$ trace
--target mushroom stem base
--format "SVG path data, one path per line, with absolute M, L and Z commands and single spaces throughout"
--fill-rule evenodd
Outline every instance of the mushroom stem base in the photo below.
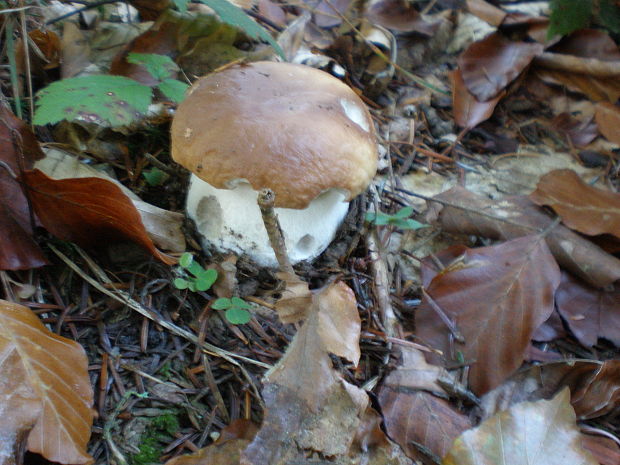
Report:
M 216 189 L 193 174 L 187 200 L 187 214 L 196 224 L 198 230 L 202 237 L 203 247 L 213 246 L 220 251 L 231 251 L 237 253 L 247 253 L 258 265 L 274 267 L 279 265 L 270 244 L 257 201 L 258 193 L 246 182 L 241 182 L 233 189 Z M 283 233 L 289 260 L 294 263 L 315 258 L 329 245 L 348 210 L 348 204 L 342 191 L 332 189 L 323 193 L 302 210 L 282 208 L 275 209 Z

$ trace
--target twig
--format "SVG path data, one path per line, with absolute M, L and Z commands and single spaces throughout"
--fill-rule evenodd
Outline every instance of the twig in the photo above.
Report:
M 465 343 L 465 339 L 458 329 L 456 325 L 448 316 L 443 310 L 434 300 L 427 292 L 423 287 L 422 289 L 422 293 L 427 300 L 431 307 L 440 318 L 452 334 L 456 341 L 463 344 Z
M 397 319 L 391 304 L 390 293 L 390 283 L 389 276 L 386 264 L 381 256 L 379 248 L 379 242 L 375 231 L 371 230 L 366 237 L 367 246 L 371 262 L 371 268 L 374 280 L 374 285 L 378 304 L 386 334 L 388 338 L 399 337 L 397 333 Z
M 282 271 L 293 274 L 294 276 L 294 270 L 288 258 L 286 246 L 280 225 L 276 214 L 274 210 L 275 194 L 271 189 L 265 188 L 260 191 L 258 195 L 258 203 L 271 246 Z

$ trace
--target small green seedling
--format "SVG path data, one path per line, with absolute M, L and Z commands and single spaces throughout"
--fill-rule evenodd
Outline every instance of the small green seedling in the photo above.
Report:
M 142 175 L 149 186 L 154 187 L 162 185 L 169 177 L 169 175 L 160 169 L 156 167 L 152 167 L 150 170 L 146 171 L 146 170 L 142 172 Z
M 388 214 L 381 212 L 366 212 L 365 220 L 378 226 L 390 225 L 405 230 L 414 230 L 424 228 L 429 226 L 407 217 L 412 215 L 413 211 L 413 207 L 404 207 L 394 214 Z
M 184 276 L 174 279 L 174 286 L 178 289 L 188 289 L 193 292 L 200 291 L 206 291 L 214 284 L 217 278 L 217 271 L 214 269 L 209 269 L 205 270 L 200 264 L 195 261 L 193 255 L 189 253 L 185 253 L 180 257 L 179 264 L 179 272 Z
M 225 310 L 225 316 L 228 321 L 233 324 L 245 324 L 249 322 L 251 318 L 251 314 L 247 310 L 252 308 L 250 304 L 238 297 L 233 297 L 231 298 L 219 298 L 212 304 L 211 308 L 218 310 Z

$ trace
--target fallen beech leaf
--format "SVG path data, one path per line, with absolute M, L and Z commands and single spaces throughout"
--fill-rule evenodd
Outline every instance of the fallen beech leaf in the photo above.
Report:
M 466 3 L 469 12 L 491 25 L 495 27 L 499 27 L 505 19 L 507 12 L 483 0 L 467 0 Z
M 428 223 L 438 222 L 445 231 L 454 233 L 479 235 L 488 238 L 505 240 L 545 230 L 554 220 L 525 196 L 513 196 L 498 200 L 494 200 L 475 194 L 458 186 L 436 196 L 437 201 L 444 203 L 431 203 L 426 219 Z M 620 278 L 620 260 L 605 252 L 601 248 L 560 224 L 553 228 L 546 236 L 547 243 L 555 258 L 561 266 L 596 287 L 605 287 Z
M 535 75 L 545 83 L 563 86 L 570 91 L 586 95 L 593 102 L 603 101 L 616 102 L 620 96 L 620 81 L 617 77 L 620 72 L 620 61 L 610 65 L 606 61 L 554 54 L 546 54 L 535 59 Z M 559 56 L 563 61 L 555 63 L 560 60 Z
M 342 23 L 342 17 L 346 12 L 352 0 L 330 0 L 326 1 L 322 0 L 313 8 L 314 16 L 314 22 L 318 27 L 325 28 L 329 28 L 337 26 Z
M 580 443 L 581 437 L 575 421 L 575 414 L 569 402 L 569 391 L 565 389 L 549 401 L 543 400 L 518 404 L 506 411 L 498 413 L 474 429 L 467 431 L 456 440 L 451 450 L 442 463 L 446 465 L 514 465 L 556 465 L 560 464 L 583 465 L 598 465 L 591 454 L 583 449 Z
M 619 107 L 608 102 L 598 102 L 596 106 L 595 120 L 602 135 L 611 142 L 620 145 L 620 132 L 618 128 L 620 128 L 620 107 Z
M 610 360 L 603 362 L 592 360 L 571 360 L 554 362 L 533 366 L 514 375 L 505 383 L 482 397 L 481 404 L 484 418 L 506 409 L 515 403 L 527 400 L 534 400 L 551 397 L 564 387 L 569 387 L 571 392 L 571 402 L 579 419 L 590 419 L 608 415 L 613 418 L 620 410 L 620 360 Z
M 318 451 L 328 456 L 344 456 L 349 451 L 362 414 L 366 410 L 368 399 L 365 392 L 344 381 L 333 367 L 329 353 L 348 358 L 356 365 L 359 355 L 358 343 L 360 328 L 360 322 L 353 293 L 345 284 L 339 282 L 330 285 L 320 291 L 313 293 L 313 303 L 306 320 L 280 361 L 265 375 L 263 395 L 267 408 L 263 424 L 254 440 L 242 454 L 241 464 L 270 465 L 289 463 L 302 459 L 307 450 Z
M 456 360 L 454 352 L 459 351 L 465 360 L 472 363 L 469 372 L 470 388 L 477 394 L 483 394 L 500 384 L 521 365 L 533 333 L 550 315 L 553 310 L 553 296 L 560 280 L 560 271 L 542 236 L 527 236 L 493 246 L 474 249 L 468 249 L 432 280 L 427 289 L 427 294 L 416 314 L 416 333 L 431 345 L 443 351 L 445 357 Z M 443 319 L 439 317 L 437 306 L 462 334 L 465 344 L 451 343 L 451 332 Z
M 611 234 L 620 238 L 620 194 L 595 188 L 586 184 L 573 170 L 555 170 L 543 176 L 540 180 L 536 189 L 529 197 L 539 205 L 549 206 L 561 217 L 564 224 L 574 230 L 588 235 Z
M 4 166 L 0 166 L 0 227 L 0 269 L 7 270 L 27 269 L 39 267 L 48 263 L 42 252 L 32 237 L 31 220 L 27 201 L 18 182 Z M 20 163 L 26 169 L 30 169 L 35 161 L 44 157 L 35 136 L 25 123 L 14 116 L 4 104 L 0 104 L 0 161 L 5 164 L 17 175 L 20 171 Z
M 620 447 L 614 440 L 604 436 L 596 436 L 588 434 L 582 434 L 581 441 L 581 446 L 592 454 L 601 465 L 616 465 L 620 463 Z
M 284 323 L 295 323 L 305 319 L 311 308 L 313 298 L 307 283 L 301 280 L 293 273 L 280 272 L 275 275 L 284 282 L 285 288 L 279 300 L 275 303 L 274 307 L 278 314 L 280 320 Z
M 157 19 L 162 13 L 170 7 L 170 0 L 130 0 L 129 2 L 133 7 L 137 9 L 140 16 L 143 21 L 153 21 Z
M 416 32 L 431 37 L 437 29 L 438 25 L 427 22 L 412 4 L 395 0 L 371 0 L 366 7 L 365 16 L 371 23 L 399 33 L 405 33 Z
M 386 378 L 380 391 L 378 399 L 383 413 L 386 431 L 393 440 L 397 442 L 410 458 L 422 461 L 425 457 L 415 445 L 421 445 L 438 457 L 443 457 L 449 450 L 454 440 L 464 431 L 472 426 L 468 418 L 456 410 L 446 401 L 426 391 L 443 392 L 436 382 L 437 378 L 444 370 L 439 367 L 427 364 L 422 353 L 414 349 L 403 349 L 403 359 L 401 365 Z
M 576 338 L 586 347 L 593 347 L 597 342 L 598 338 L 605 338 L 620 347 L 620 290 L 616 289 L 610 290 L 599 290 L 587 285 L 564 272 L 561 283 L 556 293 L 556 305 L 560 314 Z
M 459 57 L 457 61 L 466 87 L 469 91 L 478 101 L 483 102 L 495 98 L 530 64 L 534 57 L 542 53 L 544 49 L 544 45 L 537 43 L 529 43 L 509 40 L 500 33 L 493 33 L 485 38 L 470 45 Z
M 581 120 L 566 112 L 557 115 L 551 122 L 551 127 L 563 134 L 569 139 L 572 144 L 578 147 L 585 147 L 598 136 L 598 130 L 597 125 L 593 120 L 592 115 Z
M 242 451 L 246 448 L 250 441 L 246 439 L 234 439 L 219 443 L 215 443 L 207 447 L 200 449 L 195 453 L 178 456 L 166 462 L 165 465 L 239 465 Z
M 608 33 L 602 30 L 592 29 L 579 29 L 564 38 L 548 50 L 554 53 L 559 53 L 565 55 L 571 55 L 584 58 L 594 58 L 605 61 L 620 61 L 620 50 Z
M 85 178 L 58 180 L 53 180 L 38 170 L 23 172 L 23 180 L 28 187 L 31 201 L 34 209 L 44 227 L 56 236 L 64 240 L 73 241 L 84 247 L 97 247 L 115 240 L 121 239 L 134 241 L 164 263 L 169 264 L 177 263 L 175 259 L 164 254 L 155 248 L 152 241 L 147 235 L 139 215 L 129 198 L 112 182 L 97 178 Z
M 115 183 L 129 197 L 139 214 L 148 236 L 152 239 L 156 246 L 167 251 L 180 253 L 186 250 L 185 237 L 182 228 L 184 218 L 183 214 L 162 209 L 143 201 L 129 189 L 116 180 L 104 173 L 95 169 L 89 165 L 82 163 L 79 159 L 68 152 L 57 149 L 46 149 L 45 158 L 36 162 L 34 168 L 41 170 L 44 174 L 54 179 L 83 178 L 94 177 L 104 179 Z
M 75 342 L 52 333 L 46 329 L 36 315 L 27 308 L 17 304 L 0 300 L 0 369 L 3 381 L 0 390 L 0 419 L 0 434 L 6 447 L 13 447 L 9 441 L 19 441 L 20 437 L 27 436 L 28 450 L 40 454 L 50 461 L 66 464 L 84 464 L 93 461 L 86 451 L 93 417 L 93 394 L 88 374 L 86 356 L 81 346 Z
M 478 101 L 469 91 L 466 87 L 462 78 L 461 70 L 457 69 L 451 73 L 451 77 L 453 85 L 453 110 L 455 121 L 459 126 L 467 128 L 472 128 L 489 118 L 493 113 L 496 106 L 503 96 L 503 93 L 492 99 L 482 102 Z

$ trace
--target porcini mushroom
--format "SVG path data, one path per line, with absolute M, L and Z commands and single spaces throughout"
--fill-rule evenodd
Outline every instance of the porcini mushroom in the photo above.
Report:
M 257 204 L 257 192 L 265 187 L 275 192 L 275 205 L 291 263 L 314 258 L 329 245 L 348 209 L 348 202 L 367 188 L 376 171 L 377 157 L 373 123 L 365 105 L 350 87 L 325 72 L 302 65 L 271 62 L 257 62 L 250 64 L 233 66 L 199 79 L 176 111 L 171 130 L 173 159 L 193 172 L 187 200 L 187 211 L 203 238 L 203 246 L 211 244 L 218 249 L 247 253 L 262 266 L 274 266 L 276 262 Z

